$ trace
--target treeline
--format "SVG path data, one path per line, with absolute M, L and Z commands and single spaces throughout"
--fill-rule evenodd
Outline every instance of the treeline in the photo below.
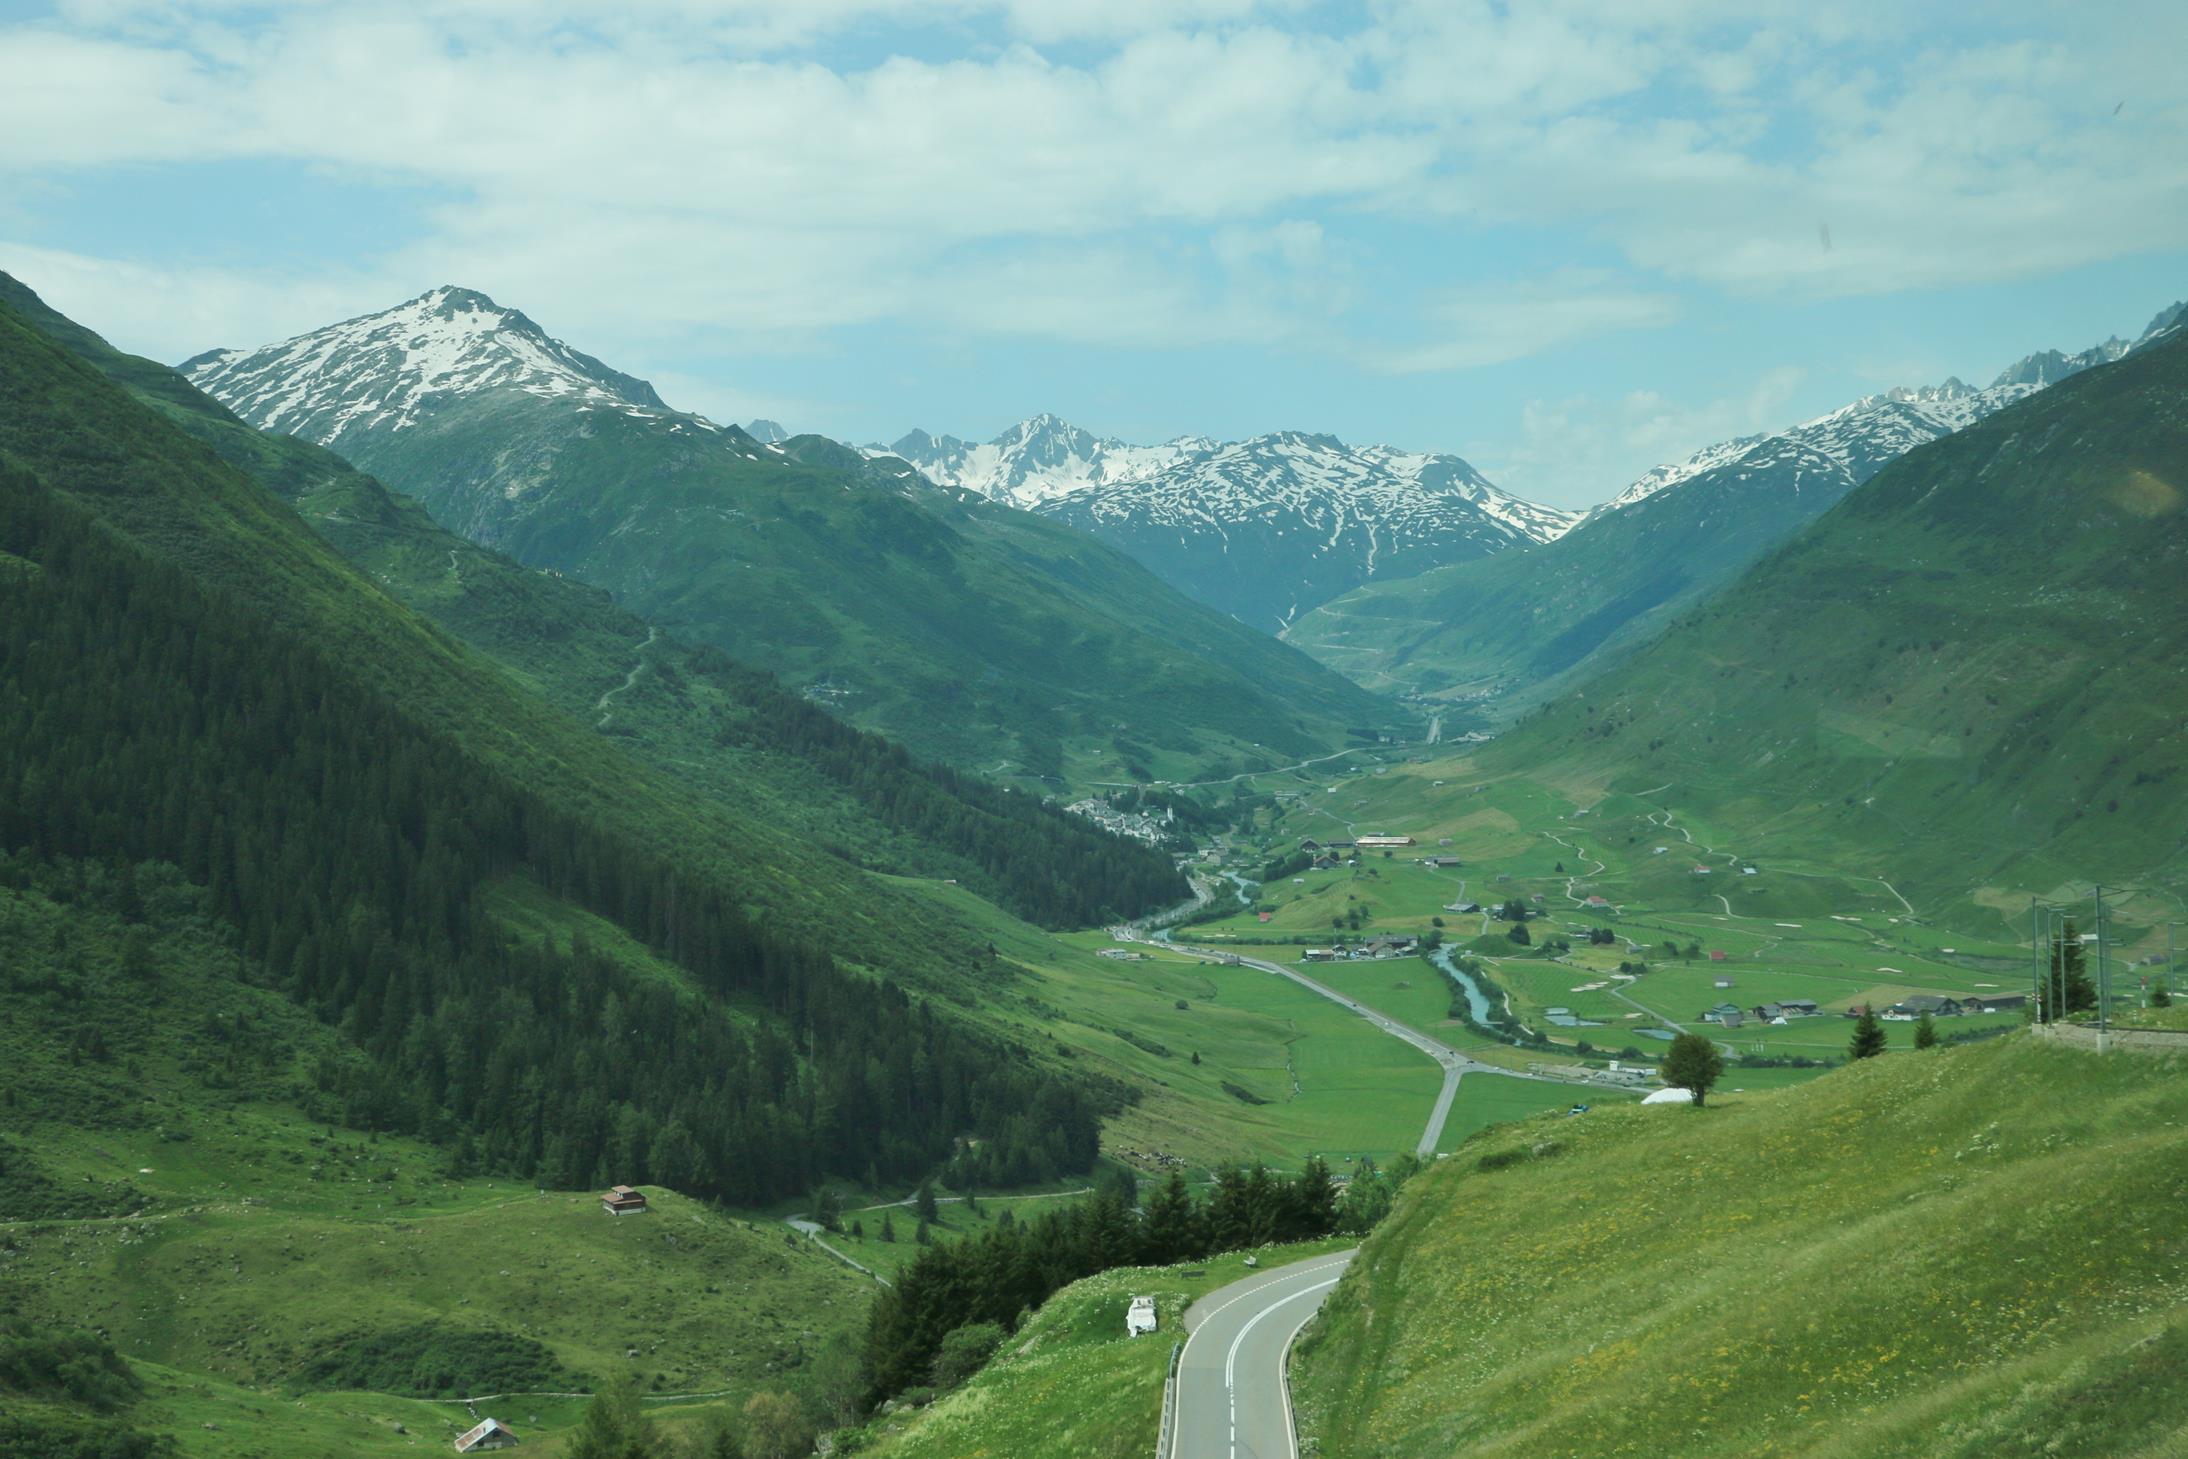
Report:
M 172 863 L 199 885 L 242 956 L 369 1057 L 321 1064 L 318 1097 L 348 1123 L 449 1141 L 486 1165 L 567 1185 L 654 1180 L 730 1201 L 757 1202 L 806 1191 L 826 1172 L 905 1180 L 933 1167 L 977 1133 L 992 1182 L 1048 1179 L 1092 1163 L 1098 1113 L 1084 1090 L 1031 1066 L 1023 1053 L 937 1020 L 899 988 L 841 971 L 826 953 L 754 927 L 729 890 L 541 801 L 339 671 L 329 656 L 106 532 L 28 475 L 0 468 L 0 568 L 0 661 L 0 848 L 31 857 Z M 615 923 L 688 973 L 689 987 L 670 987 L 587 949 L 509 942 L 484 908 L 492 885 L 520 876 Z
M 1139 1207 L 1130 1176 L 1107 1179 L 1091 1198 L 1026 1222 L 1000 1222 L 986 1233 L 924 1250 L 877 1299 L 869 1320 L 866 1355 L 871 1402 L 929 1383 L 952 1332 L 988 1323 L 1010 1332 L 1051 1294 L 1069 1283 L 1115 1267 L 1168 1264 L 1273 1243 L 1306 1240 L 1340 1231 L 1365 1232 L 1387 1212 L 1396 1190 L 1419 1166 L 1409 1155 L 1386 1173 L 1364 1160 L 1341 1195 L 1324 1161 L 1311 1158 L 1297 1176 L 1276 1175 L 1261 1165 L 1222 1167 L 1205 1199 L 1195 1199 L 1181 1174 L 1174 1173 Z
M 851 726 L 781 688 L 773 678 L 706 648 L 697 655 L 697 666 L 737 690 L 749 713 L 717 731 L 718 743 L 786 753 L 813 766 L 884 824 L 969 864 L 971 885 L 1021 917 L 1044 927 L 1081 927 L 1132 917 L 1178 902 L 1191 892 L 1167 853 L 1106 832 L 1042 800 L 939 765 L 924 763 L 895 743 Z

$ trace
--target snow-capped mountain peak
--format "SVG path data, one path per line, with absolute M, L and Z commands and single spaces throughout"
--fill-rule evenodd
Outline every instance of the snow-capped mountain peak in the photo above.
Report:
M 636 414 L 667 413 L 652 387 L 554 339 L 520 311 L 503 308 L 479 291 L 444 285 L 385 311 L 352 319 L 255 350 L 219 350 L 198 356 L 179 367 L 190 379 L 263 428 L 307 436 L 331 444 L 351 429 L 375 426 L 405 429 L 430 406 L 448 398 L 507 388 Z
M 1285 429 L 1234 443 L 1191 434 L 1146 447 L 1094 434 L 1045 412 L 1014 425 L 981 445 L 917 430 L 867 453 L 900 456 L 942 487 L 978 494 L 1080 526 L 1132 554 L 1185 591 L 1261 627 L 1279 628 L 1299 612 L 1370 578 L 1411 573 L 1450 561 L 1553 539 L 1574 524 L 1576 516 L 1507 495 L 1457 456 L 1376 446 L 1354 447 L 1327 433 Z
M 2031 354 L 2002 371 L 1988 387 L 1976 388 L 1953 376 L 1931 386 L 1897 387 L 1863 398 L 1781 432 L 1744 437 L 1708 446 L 1682 462 L 1657 466 L 1589 514 L 1593 518 L 1620 511 L 1703 474 L 1758 454 L 1782 454 L 1787 448 L 1813 452 L 1843 467 L 1853 483 L 1862 481 L 1908 450 L 1959 430 L 2036 391 L 2092 367 L 2109 363 L 2150 342 L 2181 318 L 2182 304 L 2161 312 L 2134 343 L 2114 337 L 2072 355 L 2053 350 Z

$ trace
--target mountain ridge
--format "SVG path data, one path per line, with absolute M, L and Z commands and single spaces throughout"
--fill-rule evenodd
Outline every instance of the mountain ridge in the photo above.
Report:
M 1190 435 L 1149 447 L 1098 436 L 1045 412 L 1016 424 L 982 445 L 914 430 L 891 445 L 861 448 L 907 461 L 939 486 L 1016 505 L 1088 531 L 1133 556 L 1182 591 L 1266 631 L 1277 632 L 1303 612 L 1357 584 L 1553 539 L 1580 517 L 1506 494 L 1458 455 L 1350 445 L 1327 433 L 1281 429 L 1231 443 Z
M 1085 779 L 1189 779 L 1260 753 L 1292 760 L 1326 752 L 1392 718 L 1392 709 L 1302 655 L 1188 600 L 1112 549 L 1058 522 L 936 488 L 908 464 L 807 434 L 764 443 L 741 428 L 646 404 L 615 372 L 474 291 L 442 291 L 258 350 L 201 355 L 187 376 L 247 420 L 319 441 L 423 504 L 444 527 L 523 562 L 603 587 L 642 618 L 776 674 L 845 717 L 958 767 L 1053 785 Z

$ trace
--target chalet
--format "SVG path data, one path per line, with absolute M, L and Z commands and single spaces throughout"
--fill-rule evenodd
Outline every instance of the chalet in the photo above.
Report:
M 466 1454 L 511 1448 L 518 1444 L 517 1436 L 498 1420 L 488 1417 L 454 1440 L 456 1452 Z
M 1334 948 L 1306 948 L 1302 953 L 1301 958 L 1302 962 L 1319 963 L 1334 962 L 1339 955 Z
M 1714 979 L 1714 987 L 1721 990 L 1732 988 L 1735 984 L 1735 980 L 1728 976 L 1720 976 Z
M 1306 852 L 1315 852 L 1322 849 L 1322 843 L 1313 838 L 1303 838 L 1300 843 L 1299 850 Z
M 1705 865 L 1696 864 L 1692 869 L 1693 874 L 1704 876 L 1712 874 L 1712 868 Z
M 1722 962 L 1726 960 L 1727 956 L 1725 951 L 1717 949 L 1711 949 L 1708 954 L 1709 960 L 1713 962 Z
M 604 1210 L 613 1215 L 645 1213 L 648 1209 L 647 1198 L 643 1193 L 629 1186 L 618 1185 L 605 1192 L 602 1198 Z
M 1925 1012 L 1936 1018 L 1961 1016 L 1966 1009 L 1958 999 L 1933 995 L 1914 995 L 1900 1001 L 1885 1010 L 1879 1017 L 1887 1021 L 1904 1022 L 1917 1021 Z
M 1745 1011 L 1735 1004 L 1726 1002 L 1716 1005 L 1700 1016 L 1700 1021 L 1717 1023 L 1727 1028 L 1740 1027 L 1745 1018 Z
M 1461 858 L 1453 855 L 1438 855 L 1427 859 L 1430 865 L 1440 868 L 1457 868 L 1463 864 Z
M 1362 947 L 1369 956 L 1377 957 L 1410 955 L 1418 949 L 1418 938 L 1411 936 L 1391 934 L 1370 938 Z
M 1483 910 L 1481 904 L 1477 902 L 1455 903 L 1447 905 L 1445 909 L 1462 915 L 1479 913 Z
M 1607 899 L 1600 895 L 1590 895 L 1586 900 L 1586 904 L 1593 907 L 1605 907 L 1609 905 Z
M 1374 849 L 1408 847 L 1416 844 L 1412 836 L 1375 834 L 1358 836 L 1356 845 L 1362 849 Z
M 1326 853 L 1315 857 L 1311 864 L 1314 869 L 1325 870 L 1335 868 L 1338 864 L 1336 858 L 1332 855 Z
M 2011 994 L 1991 994 L 1973 995 L 1961 1001 L 1965 1013 L 1973 1014 L 2005 1012 L 2019 1010 L 2027 1004 L 2028 995 L 2015 993 Z

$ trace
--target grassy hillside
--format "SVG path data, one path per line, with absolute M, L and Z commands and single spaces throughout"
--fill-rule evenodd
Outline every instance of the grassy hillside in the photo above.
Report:
M 1304 1429 L 1325 1459 L 1426 1453 L 1930 1456 L 2179 1454 L 2188 1444 L 2188 1239 L 2175 1216 L 2188 1196 L 2188 1092 L 2178 1060 L 2084 1054 L 2018 1036 L 1960 1050 L 1887 1055 L 1794 1090 L 1713 1102 L 1705 1109 L 1624 1107 L 1523 1123 L 1484 1136 L 1410 1185 L 1300 1346 L 1294 1382 Z
M 1617 661 L 1836 502 L 1855 484 L 1843 466 L 1813 451 L 1784 448 L 1760 463 L 1736 461 L 1620 511 L 1590 519 L 1554 542 L 1433 569 L 1419 576 L 1364 585 L 1305 616 L 1284 634 L 1287 641 L 1365 685 L 1462 700 L 1488 698 L 1490 710 L 1503 719 Z
M 1562 699 L 1484 752 L 1483 765 L 1600 789 L 1657 791 L 1691 817 L 1741 829 L 1753 855 L 1802 855 L 1883 874 L 1919 905 L 1963 897 L 2010 914 L 2028 896 L 2105 880 L 2163 893 L 2175 909 L 2188 872 L 2188 514 L 2188 343 L 2176 332 L 2116 364 L 2091 370 L 1899 460 L 1623 666 Z
M 606 593 L 552 573 L 531 570 L 440 527 L 423 509 L 305 439 L 257 432 L 165 366 L 116 351 L 93 333 L 51 310 L 16 280 L 0 273 L 0 301 L 276 495 L 372 580 L 414 610 L 507 670 L 519 685 L 745 821 L 872 869 L 958 879 L 1037 922 L 1081 925 L 1179 900 L 1185 894 L 1165 855 L 1108 837 L 1031 797 L 1006 796 L 984 781 L 920 762 L 873 736 L 853 731 L 770 677 L 654 629 L 616 605 Z

